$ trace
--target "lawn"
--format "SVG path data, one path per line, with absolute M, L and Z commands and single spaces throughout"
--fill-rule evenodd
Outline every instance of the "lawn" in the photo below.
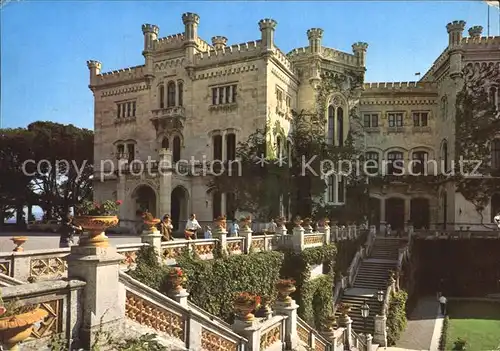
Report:
M 496 350 L 500 345 L 500 303 L 482 302 L 455 301 L 450 301 L 448 305 L 449 325 L 447 339 L 446 350 L 452 350 L 455 341 L 459 338 L 466 340 L 467 344 L 466 348 L 471 351 Z

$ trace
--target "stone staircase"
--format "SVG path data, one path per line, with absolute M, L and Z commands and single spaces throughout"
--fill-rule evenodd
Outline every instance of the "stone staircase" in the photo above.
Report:
M 398 253 L 400 245 L 400 240 L 392 238 L 385 238 L 376 238 L 369 257 L 361 262 L 356 275 L 352 288 L 348 288 L 343 291 L 340 302 L 350 304 L 352 308 L 349 315 L 352 320 L 352 327 L 355 332 L 359 334 L 367 332 L 373 335 L 374 331 L 374 316 L 381 313 L 382 304 L 377 299 L 377 293 L 380 289 L 386 292 L 390 271 L 395 271 L 397 268 Z M 366 302 L 370 308 L 369 316 L 366 320 L 366 331 L 365 328 L 365 322 L 362 317 L 360 307 Z M 337 311 L 335 316 L 340 317 L 340 312 Z

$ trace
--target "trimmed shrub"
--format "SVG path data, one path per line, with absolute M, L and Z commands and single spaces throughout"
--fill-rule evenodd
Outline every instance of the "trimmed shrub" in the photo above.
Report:
M 408 298 L 407 292 L 403 290 L 398 291 L 400 292 L 393 292 L 391 297 L 390 304 L 387 317 L 387 335 L 388 345 L 393 346 L 399 340 L 401 333 L 406 327 L 407 323 L 406 310 L 406 302 Z

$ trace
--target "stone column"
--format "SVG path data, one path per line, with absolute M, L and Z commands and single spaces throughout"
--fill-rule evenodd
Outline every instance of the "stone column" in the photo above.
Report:
M 373 336 L 372 338 L 371 334 L 364 334 L 364 339 L 366 347 L 366 351 L 371 351 L 372 349 L 372 342 Z
M 339 241 L 339 227 L 335 224 L 331 226 L 331 233 L 333 241 L 335 241 L 335 242 Z
M 385 237 L 387 234 L 387 228 L 386 223 L 385 221 L 381 221 L 380 224 L 380 233 L 382 237 Z
M 287 229 L 285 225 L 283 223 L 282 225 L 278 225 L 277 228 L 277 234 L 286 235 L 287 235 Z
M 384 315 L 376 315 L 374 320 L 375 322 L 375 331 L 373 339 L 374 342 L 382 347 L 386 345 L 387 341 L 387 337 L 386 326 L 387 317 Z
M 188 307 L 188 299 L 189 293 L 185 290 L 187 289 L 183 289 L 180 291 L 176 291 L 169 294 L 169 298 L 170 297 L 174 300 L 180 304 L 185 307 Z
M 303 251 L 304 247 L 304 236 L 305 232 L 303 227 L 299 225 L 293 228 L 293 234 L 292 238 L 293 248 L 296 252 L 300 252 Z
M 386 221 L 386 201 L 385 199 L 381 199 L 380 202 L 380 221 L 385 223 Z
M 245 238 L 244 253 L 247 254 L 251 251 L 250 250 L 252 243 L 252 231 L 250 227 L 248 226 L 243 226 L 240 231 L 238 235 Z
M 227 159 L 227 154 L 226 156 L 227 150 L 227 143 L 226 136 L 227 132 L 225 131 L 223 131 L 222 134 L 222 160 L 224 163 Z M 225 213 L 224 211 L 223 213 Z
M 159 195 L 158 204 L 159 202 L 158 211 L 158 217 L 162 217 L 166 214 L 170 214 L 171 208 L 171 196 L 172 186 L 171 182 L 172 178 L 172 151 L 165 149 L 160 149 L 159 154 L 159 163 L 158 167 L 159 179 Z
M 228 232 L 222 227 L 217 227 L 213 234 L 213 238 L 217 239 L 219 240 L 219 244 L 223 253 L 227 253 L 227 236 Z
M 410 210 L 411 204 L 410 199 L 405 199 L 404 202 L 404 218 L 405 228 L 410 219 Z
M 347 315 L 342 315 L 339 319 L 339 324 L 346 329 L 347 340 L 346 341 L 347 345 L 345 345 L 347 349 L 351 349 L 352 344 L 353 346 L 352 337 L 352 319 Z
M 221 215 L 226 215 L 226 193 L 222 193 L 221 196 Z
M 145 243 L 154 248 L 157 254 L 159 262 L 161 263 L 161 251 L 162 253 L 161 244 L 161 240 L 162 236 L 160 232 L 155 228 L 154 230 L 145 230 L 142 232 L 141 239 L 141 243 Z
M 110 331 L 121 329 L 125 318 L 125 298 L 123 289 L 120 289 L 119 277 L 120 267 L 120 262 L 126 258 L 116 252 L 116 248 L 111 246 L 106 247 L 84 246 L 72 246 L 70 255 L 67 257 L 68 271 L 68 278 L 83 280 L 87 283 L 83 291 L 80 308 L 81 314 L 81 322 L 80 337 L 81 347 L 88 349 L 94 344 L 97 338 L 96 332 L 99 330 Z
M 288 317 L 285 322 L 285 333 L 286 331 L 285 339 L 287 350 L 294 350 L 297 348 L 299 340 L 297 332 L 297 318 L 298 314 L 297 311 L 299 306 L 296 304 L 295 300 L 291 299 L 286 301 L 277 300 L 275 304 L 273 309 L 276 315 L 282 315 Z
M 261 328 L 257 320 L 246 322 L 248 321 L 242 321 L 236 318 L 232 325 L 232 330 L 236 333 L 242 336 L 248 340 L 248 348 L 245 348 L 245 350 L 250 351 L 260 351 Z

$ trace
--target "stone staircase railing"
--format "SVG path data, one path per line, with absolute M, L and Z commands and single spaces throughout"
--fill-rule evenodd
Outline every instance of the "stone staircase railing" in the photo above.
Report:
M 337 351 L 344 350 L 345 328 L 340 327 L 331 332 L 328 339 L 310 326 L 304 321 L 298 317 L 297 320 L 297 333 L 299 338 L 305 346 L 317 351 Z
M 370 335 L 367 341 L 365 335 L 359 335 L 353 331 L 351 332 L 352 338 L 352 342 L 351 346 L 359 350 L 364 350 L 371 351 L 371 337 Z
M 496 230 L 482 231 L 473 231 L 466 229 L 469 227 L 464 227 L 463 230 L 415 230 L 413 235 L 419 238 L 432 239 L 475 239 L 479 238 L 494 239 L 500 239 L 500 231 Z
M 143 284 L 120 271 L 119 279 L 125 290 L 125 314 L 127 319 L 155 330 L 159 336 L 169 340 L 171 344 L 185 347 L 189 350 L 210 349 L 217 347 L 240 351 L 245 350 L 248 340 L 232 331 L 230 326 L 219 319 L 212 320 L 213 316 L 199 308 L 187 303 L 187 296 L 178 296 L 176 301 Z
M 11 277 L 4 274 L 0 273 L 0 287 L 4 287 L 20 285 L 25 284 L 25 282 L 23 282 L 17 279 Z

